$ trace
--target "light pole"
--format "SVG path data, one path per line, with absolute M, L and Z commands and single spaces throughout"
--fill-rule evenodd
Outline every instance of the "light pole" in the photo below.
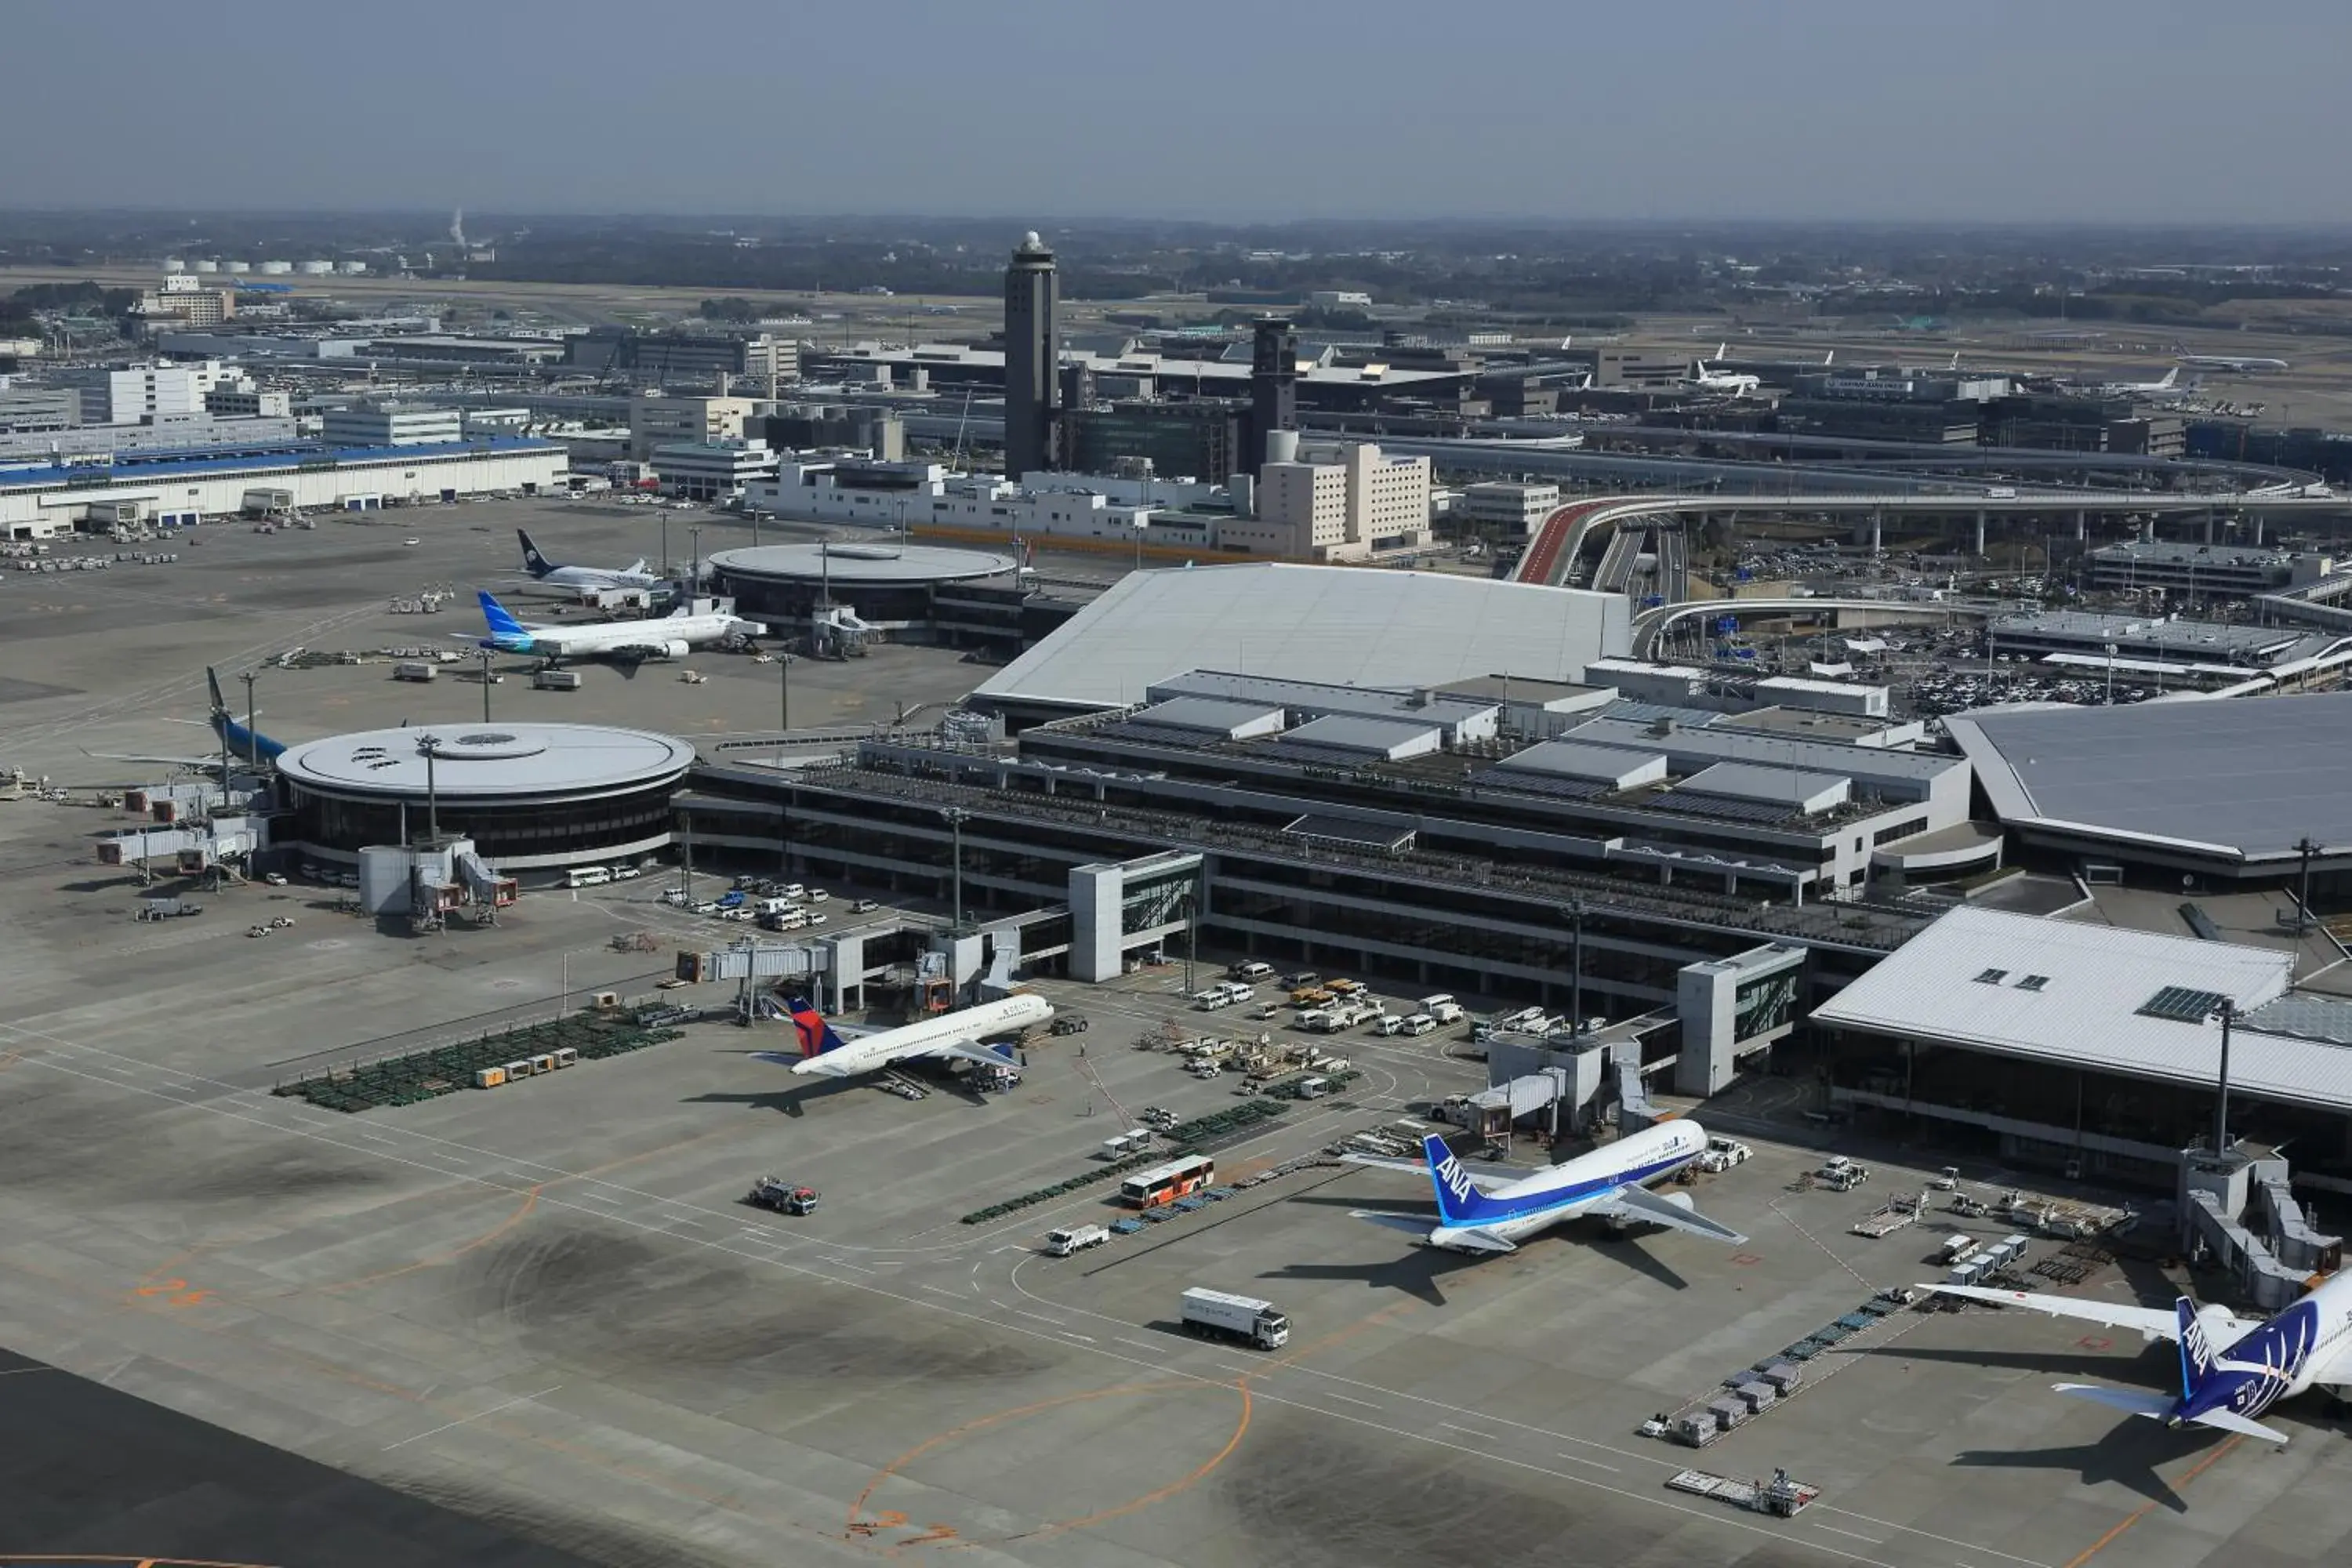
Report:
M 2225 998 L 2216 1009 L 2221 1027 L 2217 1101 L 2213 1134 L 2214 1152 L 2218 1155 L 2226 1153 L 2229 1148 L 2227 1131 L 2229 1106 L 2230 1064 L 2232 1023 L 2236 1013 L 2234 1003 Z
M 491 720 L 490 698 L 492 650 L 486 647 L 479 650 L 478 656 L 481 663 L 481 674 L 483 721 L 487 725 Z
M 258 768 L 257 736 L 254 724 L 257 716 L 255 705 L 255 686 L 257 673 L 247 669 L 241 678 L 247 689 L 247 759 L 249 766 Z
M 964 926 L 961 874 L 961 826 L 971 815 L 967 809 L 960 807 L 942 807 L 940 814 L 950 823 L 951 830 L 951 874 L 953 919 L 952 931 L 961 936 Z
M 1581 941 L 1584 909 L 1580 897 L 1570 898 L 1568 907 L 1571 923 L 1571 1037 L 1580 1039 L 1583 1029 Z
M 699 542 L 700 527 L 697 525 L 689 529 L 692 539 L 693 556 L 691 571 L 690 596 L 699 595 L 702 584 L 700 571 Z
M 663 506 L 658 513 L 660 531 L 661 560 L 663 576 L 667 577 L 670 573 L 670 559 L 667 542 L 667 510 Z
M 2114 701 L 2115 664 L 2117 649 L 2116 643 L 2110 642 L 2104 645 L 2106 658 L 2106 679 L 2105 700 L 2106 705 L 2112 706 Z
M 2310 898 L 2309 894 L 2312 858 L 2323 849 L 2306 835 L 2294 846 L 2301 857 L 2295 929 L 2297 936 L 2306 934 L 2311 921 Z

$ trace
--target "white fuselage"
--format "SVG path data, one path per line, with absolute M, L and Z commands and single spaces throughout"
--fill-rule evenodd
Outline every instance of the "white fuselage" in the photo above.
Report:
M 1051 1018 L 1054 1007 L 1041 995 L 1021 993 L 904 1026 L 854 1038 L 835 1049 L 793 1064 L 794 1074 L 840 1075 L 875 1070 L 898 1059 L 924 1055 L 934 1047 L 967 1041 L 978 1041 L 1019 1031 Z
M 537 578 L 538 583 L 582 591 L 618 588 L 651 587 L 665 580 L 654 574 L 621 569 L 603 569 L 568 564 L 551 568 Z
M 706 613 L 567 627 L 534 626 L 528 629 L 529 651 L 559 657 L 574 657 L 610 653 L 635 648 L 660 648 L 673 642 L 693 647 L 714 643 L 732 635 L 758 636 L 766 632 L 764 625 L 728 614 Z
M 1667 1176 L 1706 1149 L 1708 1135 L 1698 1123 L 1683 1118 L 1642 1130 L 1597 1151 L 1580 1155 L 1483 1194 L 1487 1204 L 1505 1206 L 1507 1215 L 1481 1223 L 1478 1227 L 1513 1243 L 1576 1216 L 1625 1184 L 1645 1185 Z M 1448 1226 L 1441 1225 L 1433 1232 L 1432 1242 L 1443 1246 Z

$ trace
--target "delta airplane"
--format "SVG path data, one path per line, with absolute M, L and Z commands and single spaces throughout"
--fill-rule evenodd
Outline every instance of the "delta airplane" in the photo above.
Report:
M 795 1075 L 845 1078 L 875 1071 L 910 1059 L 960 1058 L 996 1068 L 1015 1065 L 1013 1054 L 981 1043 L 992 1037 L 1017 1034 L 1053 1016 L 1054 1008 L 1042 995 L 1018 993 L 964 1009 L 849 1038 L 843 1037 L 805 997 L 791 997 L 786 1007 L 799 1039 L 800 1054 L 754 1052 L 756 1059 L 789 1067 Z
M 1746 1242 L 1746 1236 L 1696 1213 L 1686 1194 L 1658 1195 L 1644 1185 L 1669 1174 L 1707 1149 L 1707 1133 L 1695 1121 L 1675 1120 L 1627 1135 L 1601 1149 L 1534 1173 L 1463 1162 L 1435 1134 L 1423 1139 L 1422 1163 L 1350 1154 L 1349 1163 L 1427 1172 L 1434 1187 L 1440 1217 L 1435 1226 L 1421 1216 L 1357 1210 L 1352 1216 L 1415 1236 L 1423 1244 L 1443 1249 L 1486 1254 L 1513 1252 L 1523 1239 L 1566 1220 L 1592 1215 L 1622 1225 L 1641 1223 L 1664 1226 L 1736 1246 Z
M 607 569 L 569 564 L 559 565 L 547 561 L 524 530 L 517 529 L 524 567 L 530 577 L 542 584 L 582 591 L 652 586 L 665 580 L 658 574 L 646 571 L 647 562 L 642 557 L 627 568 Z
M 1734 396 L 1744 396 L 1759 390 L 1761 378 L 1752 374 L 1719 372 L 1710 369 L 1708 360 L 1702 358 L 1696 362 L 1696 373 L 1685 384 L 1704 389 L 1731 393 Z M 1717 360 L 1723 358 L 1727 350 L 1727 342 L 1718 344 Z
M 2290 368 L 2289 363 L 2282 359 L 2254 356 L 2184 354 L 2176 355 L 2176 362 L 2193 370 L 2223 372 L 2236 374 L 2252 374 L 2284 372 Z
M 211 700 L 211 711 L 206 724 L 222 742 L 222 750 L 231 761 L 251 764 L 278 759 L 287 746 L 234 721 L 223 695 L 215 670 L 207 666 L 206 676 Z M 223 753 L 207 756 L 173 756 L 94 752 L 84 752 L 93 758 L 196 769 L 218 768 Z M 194 723 L 197 721 L 175 720 L 171 722 Z
M 664 618 L 627 620 L 564 627 L 527 626 L 515 618 L 487 591 L 477 591 L 489 635 L 476 641 L 479 647 L 502 652 L 542 656 L 551 666 L 566 658 L 600 657 L 624 660 L 685 658 L 692 647 L 716 642 L 733 635 L 757 636 L 766 632 L 766 626 L 723 612 L 692 612 L 683 607 Z
M 2138 1331 L 2147 1342 L 2161 1338 L 2179 1345 L 2181 1385 L 2179 1395 L 2151 1394 L 2095 1384 L 2053 1384 L 2054 1391 L 2177 1427 L 2197 1426 L 2284 1444 L 2288 1436 L 2254 1419 L 2279 1400 L 2321 1386 L 2341 1400 L 2352 1392 L 2352 1275 L 2337 1273 L 2270 1320 L 2242 1320 L 2214 1305 L 2199 1310 L 2187 1296 L 2178 1299 L 2172 1311 L 2058 1295 L 1949 1285 L 1921 1285 L 1920 1289 Z M 2212 1344 L 2218 1336 L 2224 1346 L 2217 1355 Z

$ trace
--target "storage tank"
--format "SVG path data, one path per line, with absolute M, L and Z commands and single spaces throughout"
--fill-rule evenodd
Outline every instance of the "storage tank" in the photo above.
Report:
M 353 276 L 365 274 L 369 268 L 369 264 L 363 260 L 345 260 L 336 263 L 336 270 L 342 275 Z
M 333 268 L 333 262 L 323 259 L 306 259 L 297 264 L 296 270 L 299 274 L 309 276 L 320 276 L 332 274 Z
M 187 263 L 184 258 L 175 257 L 163 258 L 163 269 L 167 274 L 175 274 L 187 270 Z
M 216 274 L 221 270 L 221 264 L 216 259 L 200 258 L 194 263 L 194 269 L 196 273 L 205 275 Z
M 223 264 L 225 270 L 231 275 L 244 275 L 251 271 L 251 265 L 248 261 L 241 259 L 231 259 Z
M 281 259 L 267 259 L 260 263 L 258 269 L 263 275 L 287 275 L 293 271 L 293 263 Z

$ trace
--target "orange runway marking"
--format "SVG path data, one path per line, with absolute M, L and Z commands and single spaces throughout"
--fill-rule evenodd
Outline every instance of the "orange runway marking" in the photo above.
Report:
M 404 1266 L 310 1289 L 324 1292 L 353 1289 L 394 1279 L 428 1268 L 445 1265 L 499 1238 L 523 1220 L 536 1208 L 544 1183 L 529 1188 L 521 1204 L 503 1220 L 482 1234 L 443 1253 L 428 1257 Z
M 1120 1384 L 1034 1402 L 976 1418 L 940 1433 L 906 1451 L 877 1470 L 851 1505 L 842 1533 L 845 1539 L 870 1539 L 886 1530 L 910 1528 L 906 1514 L 890 1509 L 868 1513 L 866 1504 L 885 1481 L 903 1476 L 904 1468 L 934 1449 L 1010 1421 L 1060 1407 L 1105 1398 L 1202 1391 L 1206 1388 L 1231 1387 L 1240 1394 L 1243 1406 L 1235 1429 L 1217 1453 L 1175 1481 L 1135 1498 L 1070 1520 L 1049 1521 L 1032 1530 L 1000 1538 L 1004 1541 L 1034 1539 L 1114 1520 L 1141 1510 L 1192 1488 L 1225 1462 L 1239 1447 L 1251 1426 L 1255 1405 L 1245 1375 L 1228 1384 L 1183 1380 Z M 887 1548 L 892 1555 L 912 1544 L 940 1544 L 957 1540 L 957 1531 L 935 1522 L 921 1534 Z
M 2145 1504 L 2110 1528 L 2088 1547 L 2066 1563 L 2063 1568 L 2081 1568 L 2115 1542 L 2122 1537 L 2156 1509 L 2158 1504 L 2152 1501 Z M 2174 1489 L 2182 1489 L 2225 1456 L 2244 1439 L 2233 1434 L 2181 1476 Z

